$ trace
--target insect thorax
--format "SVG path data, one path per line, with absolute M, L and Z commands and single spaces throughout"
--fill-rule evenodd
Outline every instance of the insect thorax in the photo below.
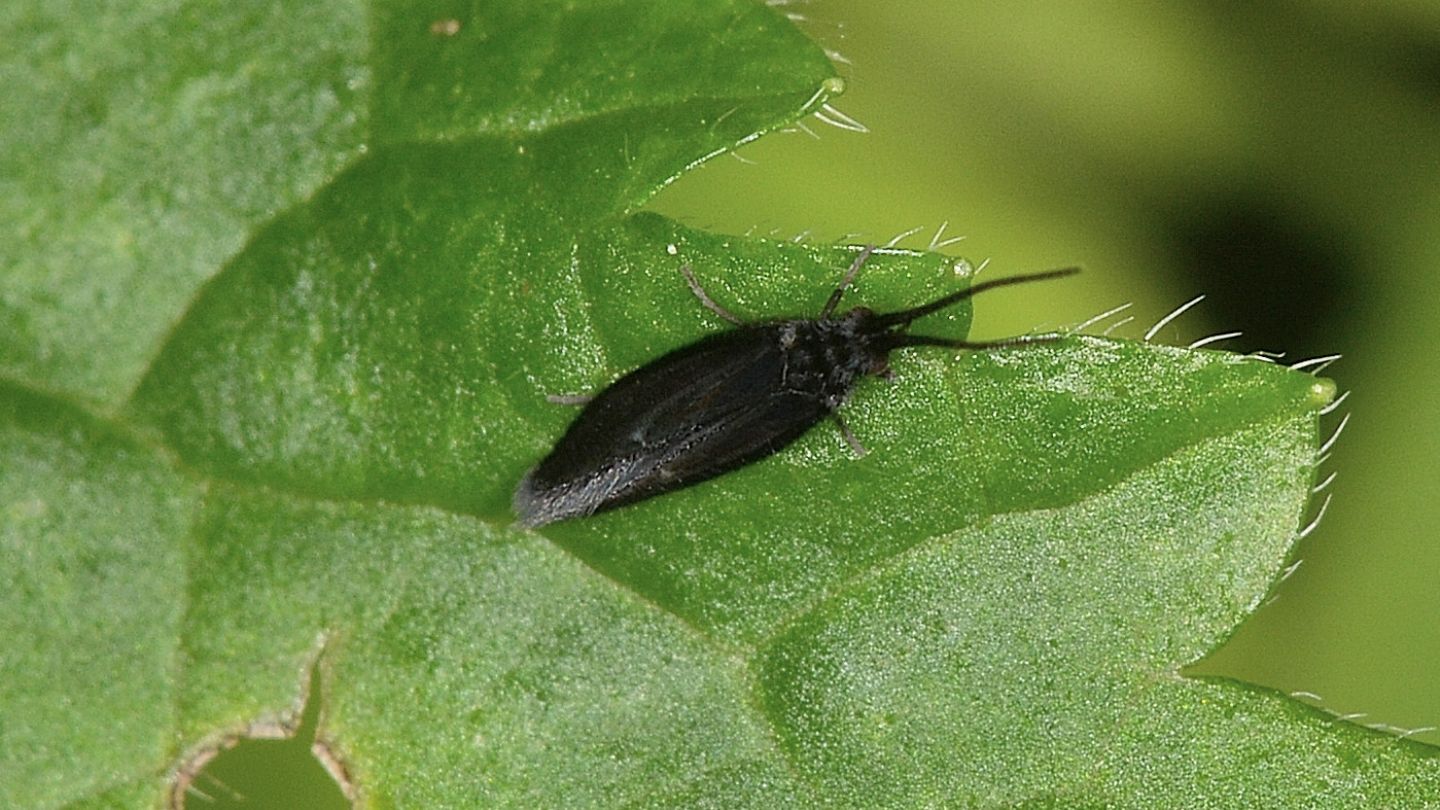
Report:
M 866 374 L 877 373 L 884 367 L 884 355 L 877 353 L 871 344 L 870 336 L 863 333 L 859 324 L 870 313 L 857 309 L 841 318 L 818 320 L 793 320 L 775 324 L 780 350 L 784 359 L 783 385 L 786 390 L 816 399 L 832 410 L 839 408 L 848 398 L 860 378 Z

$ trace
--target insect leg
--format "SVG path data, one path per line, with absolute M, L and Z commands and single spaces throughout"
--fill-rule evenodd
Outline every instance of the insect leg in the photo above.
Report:
M 686 264 L 680 267 L 680 272 L 685 279 L 691 291 L 705 307 L 723 319 L 733 324 L 743 325 L 743 321 L 711 299 L 701 286 L 696 278 L 690 265 Z
M 865 448 L 849 429 L 843 419 L 838 412 L 832 412 L 832 415 L 843 437 L 858 459 L 868 454 Z
M 594 399 L 594 395 L 586 394 L 548 394 L 545 399 L 550 403 L 562 405 L 583 405 L 588 403 Z
M 876 249 L 876 245 L 867 245 L 854 260 L 839 284 L 828 299 L 819 316 L 822 320 L 829 317 L 838 305 L 844 292 L 853 282 L 863 264 Z

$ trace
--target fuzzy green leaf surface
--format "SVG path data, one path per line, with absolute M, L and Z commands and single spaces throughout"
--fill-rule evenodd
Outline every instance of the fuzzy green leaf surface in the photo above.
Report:
M 454 4 L 441 11 L 406 3 L 218 14 L 167 10 L 143 26 L 124 13 L 73 42 L 59 36 L 73 22 L 37 3 L 0 19 L 28 51 L 2 68 L 29 85 L 0 104 L 43 107 L 38 76 L 90 106 L 4 131 L 6 245 L 0 354 L 0 800 L 4 806 L 153 806 L 201 753 L 257 729 L 294 728 L 312 667 L 319 670 L 319 739 L 365 806 L 426 807 L 1201 806 L 1419 806 L 1440 796 L 1436 751 L 1344 724 L 1273 693 L 1181 673 L 1223 641 L 1273 586 L 1307 517 L 1319 414 L 1334 388 L 1305 374 L 1233 355 L 1087 337 L 1002 352 L 911 351 L 894 357 L 895 382 L 865 381 L 844 415 L 870 452 L 860 460 L 827 424 L 781 454 L 706 484 L 592 518 L 525 531 L 512 526 L 511 491 L 574 415 L 545 397 L 595 391 L 627 370 L 725 325 L 697 303 L 678 273 L 688 263 L 714 299 L 749 319 L 816 314 L 855 250 L 716 236 L 635 210 L 686 166 L 803 116 L 838 88 L 823 54 L 763 4 L 679 3 Z M 884 311 L 916 304 L 969 283 L 970 267 L 939 256 L 887 250 L 874 256 L 845 300 Z M 965 336 L 970 310 L 962 306 L 915 323 L 916 333 Z M 56 170 L 94 177 L 97 187 L 50 182 Z M 225 154 L 248 126 L 256 154 Z M 172 139 L 197 152 L 171 169 Z

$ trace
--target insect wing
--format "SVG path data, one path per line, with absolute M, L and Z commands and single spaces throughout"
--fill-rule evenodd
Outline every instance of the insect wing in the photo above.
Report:
M 829 412 L 818 400 L 784 388 L 786 356 L 780 347 L 777 324 L 722 332 L 665 355 L 623 377 L 589 402 L 548 456 L 522 481 L 514 503 L 523 524 L 537 525 L 612 508 L 703 481 L 776 452 L 804 433 Z

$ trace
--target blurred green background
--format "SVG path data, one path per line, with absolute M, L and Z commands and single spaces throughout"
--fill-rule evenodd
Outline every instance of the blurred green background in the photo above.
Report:
M 843 57 L 848 90 L 834 105 L 870 128 L 863 136 L 809 120 L 812 131 L 772 135 L 740 150 L 743 161 L 722 156 L 676 182 L 651 207 L 698 227 L 730 232 L 880 242 L 922 225 L 902 246 L 924 248 L 940 224 L 966 240 L 945 249 L 1003 274 L 1080 263 L 1088 272 L 1077 280 L 996 293 L 976 304 L 977 335 L 995 336 L 1079 322 L 1126 301 L 1137 318 L 1114 333 L 1135 338 L 1166 313 L 1201 292 L 1209 298 L 1155 338 L 1173 344 L 1235 329 L 1245 333 L 1220 348 L 1285 351 L 1285 363 L 1339 352 L 1345 357 L 1327 371 L 1351 397 L 1321 425 L 1325 434 L 1354 413 L 1323 472 L 1338 471 L 1328 515 L 1299 548 L 1304 563 L 1230 643 L 1198 669 L 1321 698 L 1308 700 L 1363 722 L 1411 729 L 1440 726 L 1440 541 L 1440 418 L 1440 327 L 1433 281 L 1440 264 L 1440 4 L 1432 0 L 1268 2 L 1018 2 L 990 4 L 941 0 L 901 3 L 827 0 L 783 5 L 817 40 Z

